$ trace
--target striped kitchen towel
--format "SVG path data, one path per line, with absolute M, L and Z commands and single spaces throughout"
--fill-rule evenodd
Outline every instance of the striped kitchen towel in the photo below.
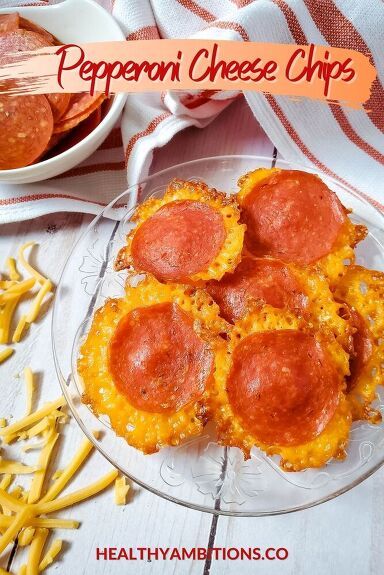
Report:
M 282 156 L 291 161 L 305 164 L 319 169 L 367 197 L 375 206 L 384 211 L 384 45 L 382 32 L 384 28 L 384 2 L 380 0 L 242 0 L 102 0 L 103 7 L 111 10 L 126 35 L 127 40 L 165 38 L 201 38 L 264 42 L 307 44 L 323 44 L 359 50 L 369 56 L 378 71 L 370 97 L 361 110 L 355 110 L 332 103 L 327 104 L 307 99 L 295 100 L 285 97 L 252 92 L 244 94 L 255 117 Z M 95 213 L 129 185 L 134 184 L 147 175 L 155 148 L 165 145 L 176 133 L 189 126 L 204 127 L 221 113 L 224 122 L 227 107 L 238 94 L 231 92 L 211 91 L 196 93 L 158 93 L 129 95 L 120 126 L 115 129 L 97 152 L 81 165 L 61 176 L 38 184 L 14 186 L 0 186 L 0 223 L 25 219 L 56 211 L 74 211 Z M 0 0 L 1 7 L 8 4 Z

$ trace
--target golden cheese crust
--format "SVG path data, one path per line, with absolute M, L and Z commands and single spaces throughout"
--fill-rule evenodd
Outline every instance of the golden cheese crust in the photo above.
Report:
M 358 265 L 351 265 L 336 286 L 335 295 L 339 300 L 345 302 L 363 318 L 365 329 L 371 336 L 372 351 L 368 360 L 359 372 L 349 393 L 354 419 L 367 419 L 374 423 L 381 421 L 380 413 L 370 405 L 376 398 L 377 387 L 384 383 L 384 273 L 378 271 L 370 270 Z
M 213 209 L 216 213 L 221 214 L 225 230 L 225 237 L 219 252 L 206 269 L 200 271 L 187 278 L 192 283 L 199 283 L 214 279 L 220 279 L 226 273 L 233 271 L 241 259 L 245 229 L 244 225 L 239 223 L 240 213 L 235 196 L 229 196 L 210 188 L 202 182 L 181 181 L 176 179 L 171 182 L 162 198 L 149 198 L 137 208 L 132 218 L 136 226 L 127 237 L 127 245 L 120 250 L 115 263 L 115 270 L 128 269 L 133 272 L 141 272 L 146 270 L 135 269 L 132 254 L 132 245 L 135 235 L 142 225 L 157 213 L 159 209 L 174 202 L 185 201 L 196 201 L 206 205 Z
M 356 225 L 347 217 L 329 253 L 323 256 L 309 266 L 315 271 L 322 273 L 329 281 L 332 286 L 345 272 L 346 267 L 345 262 L 354 263 L 355 260 L 354 247 L 366 237 L 367 233 L 367 228 L 362 225 Z M 278 168 L 261 168 L 246 174 L 240 178 L 238 184 L 240 188 L 237 196 L 240 206 L 243 206 L 248 195 L 254 190 L 255 186 L 267 180 L 274 174 L 284 173 L 285 171 Z M 345 213 L 349 212 L 344 207 Z
M 223 445 L 236 446 L 242 450 L 245 457 L 249 459 L 251 447 L 257 446 L 269 455 L 281 455 L 280 466 L 287 471 L 298 471 L 310 467 L 323 467 L 331 458 L 340 459 L 344 458 L 350 430 L 351 420 L 350 406 L 345 397 L 343 388 L 340 389 L 337 408 L 332 418 L 323 431 L 316 437 L 310 441 L 300 445 L 289 446 L 267 445 L 261 442 L 251 433 L 245 429 L 243 424 L 234 412 L 229 400 L 226 383 L 231 369 L 232 363 L 231 355 L 239 342 L 250 334 L 274 330 L 299 330 L 308 331 L 308 327 L 304 322 L 289 312 L 278 310 L 265 305 L 263 309 L 255 311 L 237 324 L 230 335 L 229 346 L 230 353 L 221 353 L 218 370 L 215 381 L 217 386 L 216 392 L 210 399 L 214 419 L 216 423 L 219 443 Z M 348 355 L 334 338 L 329 338 L 327 334 L 321 333 L 322 342 L 326 342 L 327 349 L 342 382 L 349 372 Z
M 89 405 L 95 414 L 108 416 L 116 434 L 125 438 L 128 443 L 147 454 L 155 452 L 166 445 L 177 445 L 186 438 L 201 433 L 207 419 L 206 400 L 210 393 L 210 380 L 199 400 L 184 406 L 176 412 L 155 413 L 137 409 L 117 390 L 108 366 L 108 347 L 120 320 L 133 310 L 166 302 L 174 302 L 194 320 L 194 330 L 204 341 L 208 342 L 215 358 L 214 373 L 217 368 L 217 356 L 225 343 L 218 334 L 226 331 L 227 325 L 219 316 L 217 306 L 205 292 L 184 286 L 171 284 L 165 285 L 153 279 L 146 279 L 136 287 L 127 286 L 125 298 L 108 300 L 95 314 L 91 327 L 81 347 L 78 362 L 78 372 L 83 381 L 84 389 L 83 402 Z

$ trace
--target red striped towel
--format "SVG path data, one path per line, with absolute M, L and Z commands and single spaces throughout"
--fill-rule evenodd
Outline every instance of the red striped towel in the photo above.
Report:
M 252 92 L 244 94 L 254 115 L 283 157 L 289 160 L 317 167 L 363 194 L 380 209 L 384 210 L 384 90 L 384 47 L 382 31 L 384 27 L 384 4 L 382 0 L 236 0 L 116 0 L 111 2 L 103 0 L 102 4 L 113 12 L 128 40 L 163 38 L 204 38 L 246 41 L 307 44 L 314 43 L 356 49 L 368 55 L 376 67 L 378 75 L 369 100 L 362 110 L 354 110 L 331 103 L 327 104 L 306 99 L 295 101 L 290 98 Z M 39 184 L 0 187 L 0 222 L 20 220 L 55 211 L 79 211 L 95 213 L 126 187 L 140 180 L 148 173 L 154 149 L 163 146 L 178 132 L 188 126 L 204 127 L 229 105 L 237 93 L 206 91 L 197 94 L 181 93 L 129 94 L 121 125 L 123 148 L 118 127 L 97 152 L 80 166 L 57 178 Z

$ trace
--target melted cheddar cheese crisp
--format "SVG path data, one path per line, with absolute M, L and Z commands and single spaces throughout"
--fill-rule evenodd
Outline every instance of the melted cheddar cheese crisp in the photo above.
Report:
M 135 287 L 127 286 L 125 297 L 120 299 L 110 299 L 95 314 L 92 325 L 80 350 L 80 356 L 78 360 L 78 371 L 84 383 L 84 402 L 90 405 L 95 414 L 108 416 L 117 435 L 124 437 L 129 444 L 148 454 L 153 453 L 167 445 L 177 445 L 185 438 L 199 434 L 207 420 L 206 401 L 211 392 L 212 381 L 218 368 L 217 361 L 220 356 L 219 352 L 225 345 L 225 341 L 218 336 L 227 330 L 227 324 L 219 316 L 218 307 L 206 293 L 194 288 L 173 284 L 162 284 L 153 279 L 147 278 Z M 193 320 L 194 331 L 209 347 L 213 354 L 212 376 L 208 379 L 200 397 L 174 410 L 150 412 L 133 406 L 126 395 L 118 391 L 109 367 L 109 353 L 110 343 L 121 320 L 134 310 L 162 304 L 172 301 Z
M 221 215 L 225 233 L 224 240 L 219 251 L 206 269 L 200 271 L 183 280 L 189 280 L 193 283 L 199 283 L 213 279 L 221 279 L 225 273 L 232 272 L 240 261 L 244 238 L 245 226 L 239 223 L 240 213 L 235 196 L 229 196 L 210 188 L 202 182 L 173 180 L 168 187 L 163 197 L 159 199 L 155 198 L 149 198 L 137 207 L 132 219 L 136 226 L 127 237 L 127 245 L 120 250 L 115 263 L 115 269 L 119 270 L 127 268 L 134 272 L 140 272 L 145 270 L 135 270 L 131 250 L 133 240 L 140 227 L 159 211 L 162 207 L 173 203 L 185 201 L 198 202 L 210 207 L 217 214 Z M 206 242 L 209 242 L 209 230 L 207 230 Z
M 299 318 L 305 319 L 307 324 L 310 328 L 326 330 L 335 337 L 342 346 L 347 350 L 353 331 L 350 322 L 343 318 L 341 313 L 342 303 L 335 301 L 333 294 L 324 275 L 311 269 L 307 269 L 293 264 L 283 264 L 288 272 L 292 275 L 303 295 L 303 306 L 294 310 L 294 314 Z M 248 299 L 244 309 L 244 316 L 249 314 L 253 309 L 265 303 L 273 307 L 269 301 L 264 301 L 253 299 L 251 295 Z M 262 261 L 276 263 L 281 261 L 266 257 L 259 260 Z M 234 300 L 238 299 L 240 295 L 231 295 Z M 231 277 L 236 277 L 236 269 L 234 273 Z M 263 282 L 263 278 L 258 278 L 260 282 Z M 242 296 L 246 300 L 246 295 Z
M 331 419 L 322 432 L 312 440 L 302 444 L 290 446 L 270 445 L 261 442 L 245 428 L 239 417 L 235 413 L 230 403 L 227 390 L 228 377 L 232 367 L 232 357 L 234 350 L 239 343 L 250 334 L 278 330 L 308 330 L 306 323 L 289 312 L 276 309 L 266 305 L 263 309 L 254 312 L 237 323 L 229 339 L 229 352 L 221 351 L 216 378 L 216 393 L 211 398 L 211 408 L 213 412 L 217 428 L 219 444 L 238 447 L 243 451 L 245 457 L 249 458 L 252 447 L 257 446 L 267 454 L 280 456 L 280 466 L 287 471 L 299 471 L 309 467 L 323 467 L 331 458 L 344 459 L 351 425 L 351 416 L 349 404 L 345 397 L 343 388 L 340 389 L 337 407 Z M 327 334 L 321 333 L 321 340 L 326 342 L 327 351 L 342 381 L 349 372 L 348 355 L 337 342 L 334 338 L 329 338 Z
M 364 268 L 356 265 L 351 265 L 338 283 L 335 290 L 335 296 L 341 301 L 345 302 L 360 315 L 365 325 L 364 329 L 369 333 L 371 350 L 369 356 L 359 370 L 348 395 L 351 402 L 354 419 L 367 419 L 374 423 L 381 421 L 381 415 L 377 410 L 371 407 L 371 403 L 376 399 L 376 391 L 378 386 L 383 384 L 384 378 L 384 273 Z
M 362 241 L 366 236 L 368 230 L 365 226 L 358 224 L 354 225 L 348 217 L 345 222 L 340 231 L 330 253 L 320 258 L 313 264 L 308 267 L 325 275 L 332 286 L 345 273 L 346 267 L 345 262 L 354 263 L 355 259 L 354 249 L 358 243 Z M 240 189 L 237 195 L 238 201 L 241 207 L 246 198 L 253 190 L 255 186 L 268 179 L 272 175 L 285 171 L 278 168 L 261 168 L 248 173 L 241 177 L 238 182 Z

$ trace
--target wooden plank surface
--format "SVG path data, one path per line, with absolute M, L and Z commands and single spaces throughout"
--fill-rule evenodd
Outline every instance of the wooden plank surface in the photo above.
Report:
M 384 509 L 383 487 L 384 471 L 382 470 L 348 494 L 314 509 L 284 516 L 256 519 L 216 517 L 176 506 L 134 485 L 129 505 L 117 508 L 113 502 L 113 494 L 110 489 L 93 500 L 61 513 L 62 517 L 79 519 L 83 525 L 77 532 L 60 532 L 59 536 L 68 541 L 59 563 L 48 571 L 59 575 L 166 574 L 225 575 L 229 574 L 324 575 L 377 575 L 384 571 L 384 554 L 382 547 L 384 532 L 383 513 Z M 272 155 L 273 147 L 262 132 L 243 101 L 237 101 L 229 108 L 225 121 L 217 120 L 205 130 L 190 129 L 176 136 L 170 144 L 155 153 L 151 171 L 155 172 L 176 163 L 205 156 L 232 153 L 239 154 Z M 51 312 L 47 312 L 19 346 L 13 357 L 0 367 L 1 393 L 0 416 L 21 416 L 24 408 L 24 387 L 22 379 L 15 378 L 27 364 L 38 374 L 38 394 L 40 402 L 60 395 L 51 352 L 50 320 Z M 90 220 L 89 216 L 57 214 L 22 223 L 3 226 L 0 231 L 0 262 L 15 251 L 20 244 L 33 239 L 41 245 L 33 257 L 37 266 L 56 282 L 71 248 Z M 230 561 L 140 562 L 96 561 L 96 547 L 205 547 L 209 544 L 218 547 L 287 547 L 290 557 L 285 561 Z M 74 486 L 81 486 L 101 475 L 109 466 L 96 452 L 74 482 Z M 65 430 L 65 446 L 58 455 L 61 464 L 67 461 L 82 439 L 82 434 L 73 421 Z M 11 566 L 15 574 L 25 557 L 18 552 Z

